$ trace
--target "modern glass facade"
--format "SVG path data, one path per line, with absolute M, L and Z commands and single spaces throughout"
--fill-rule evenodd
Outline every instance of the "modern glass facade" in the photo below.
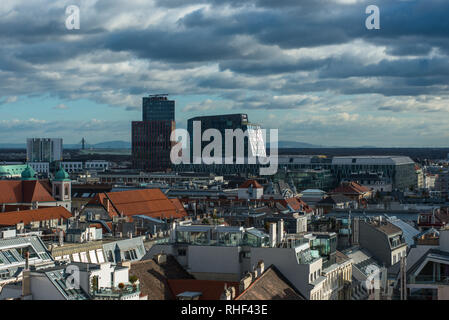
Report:
M 171 133 L 175 130 L 175 121 L 132 121 L 132 152 L 133 168 L 142 169 L 148 171 L 165 171 L 171 167 L 170 153 L 172 145 L 170 138 Z
M 337 238 L 337 234 L 332 232 L 333 233 L 313 234 L 314 238 L 311 242 L 311 247 L 310 245 L 312 251 L 315 255 L 323 258 L 323 267 L 325 268 L 335 263 L 336 263 Z
M 155 95 L 143 98 L 142 115 L 143 121 L 132 121 L 132 156 L 133 168 L 140 169 L 147 171 L 165 171 L 171 168 L 171 164 L 170 155 L 172 144 L 170 140 L 171 133 L 175 130 L 175 101 L 169 99 L 164 95 Z
M 175 121 L 175 100 L 170 100 L 164 95 L 153 95 L 155 96 L 143 97 L 142 118 L 143 121 L 160 121 L 162 120 Z
M 297 169 L 289 170 L 283 169 L 285 170 L 279 170 L 273 177 L 273 181 L 276 182 L 282 180 L 289 183 L 293 183 L 298 191 L 308 189 L 318 189 L 328 191 L 336 187 L 338 182 L 332 174 L 330 170 Z
M 219 227 L 204 225 L 206 226 L 195 226 L 179 227 L 176 229 L 174 243 L 194 245 L 215 246 L 240 246 L 263 247 L 269 246 L 269 236 L 266 234 L 256 229 L 245 229 L 241 227 L 225 227 L 219 226 Z
M 190 149 L 191 159 L 193 159 L 194 145 L 194 139 L 201 139 L 205 131 L 209 129 L 215 129 L 219 131 L 222 137 L 221 146 L 222 144 L 222 157 L 224 158 L 226 154 L 226 148 L 225 138 L 227 129 L 234 130 L 241 129 L 243 133 L 248 133 L 248 136 L 244 138 L 244 153 L 242 156 L 246 158 L 250 155 L 257 156 L 266 156 L 265 144 L 260 125 L 249 123 L 247 114 L 229 114 L 227 115 L 205 116 L 192 118 L 188 120 L 188 125 L 187 127 L 190 138 Z M 194 122 L 199 122 L 201 125 L 201 137 L 194 137 Z M 236 146 L 238 142 L 234 137 L 232 153 L 235 164 L 237 153 Z M 201 141 L 201 151 L 211 142 L 209 141 Z

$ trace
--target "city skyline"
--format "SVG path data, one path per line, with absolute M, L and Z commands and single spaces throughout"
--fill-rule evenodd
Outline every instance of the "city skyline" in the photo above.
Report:
M 449 108 L 447 91 L 449 78 L 447 22 L 444 13 L 449 11 L 449 4 L 443 0 L 421 1 L 360 1 L 356 0 L 288 1 L 281 3 L 265 0 L 243 1 L 129 1 L 126 5 L 117 1 L 61 1 L 37 0 L 1 3 L 0 60 L 0 143 L 24 143 L 28 137 L 62 137 L 67 144 L 77 143 L 85 136 L 90 143 L 116 140 L 131 141 L 131 121 L 140 120 L 142 98 L 151 94 L 168 93 L 176 103 L 176 127 L 185 128 L 188 119 L 195 116 L 240 113 L 247 113 L 252 120 L 267 129 L 278 128 L 280 141 L 295 141 L 327 146 L 430 147 L 448 147 L 449 129 L 445 116 Z M 67 30 L 65 26 L 65 8 L 70 5 L 80 6 L 81 25 L 79 30 Z M 380 30 L 367 30 L 365 8 L 372 3 L 380 8 Z

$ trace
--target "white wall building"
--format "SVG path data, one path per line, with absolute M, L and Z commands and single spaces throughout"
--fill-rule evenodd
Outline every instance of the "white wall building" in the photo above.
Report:
M 63 138 L 27 138 L 27 162 L 45 162 L 62 161 L 63 157 Z

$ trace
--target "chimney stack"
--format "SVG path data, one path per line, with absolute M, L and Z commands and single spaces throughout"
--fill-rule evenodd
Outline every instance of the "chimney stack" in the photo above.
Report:
M 220 300 L 234 300 L 236 297 L 236 291 L 234 286 L 232 286 L 228 287 L 227 284 L 225 284 L 224 289 L 220 297 Z
M 239 290 L 240 294 L 244 292 L 251 284 L 253 280 L 253 276 L 251 273 L 247 273 L 240 281 Z
M 226 282 L 224 286 L 224 291 L 222 293 L 220 297 L 220 300 L 231 300 L 231 292 L 228 290 Z
M 29 253 L 30 252 L 26 251 L 25 256 L 26 257 L 25 264 L 25 268 L 22 273 L 22 297 L 26 297 L 31 295 L 31 283 L 29 265 Z
M 259 277 L 261 275 L 262 275 L 265 270 L 264 265 L 263 259 L 262 261 L 261 259 L 258 263 L 257 268 Z
M 276 223 L 270 223 L 270 247 L 276 247 L 277 234 L 276 231 Z
M 284 223 L 283 219 L 282 219 L 278 221 L 277 226 L 277 243 L 280 244 L 283 242 L 284 238 Z
M 27 250 L 25 254 L 25 270 L 29 270 L 29 251 Z

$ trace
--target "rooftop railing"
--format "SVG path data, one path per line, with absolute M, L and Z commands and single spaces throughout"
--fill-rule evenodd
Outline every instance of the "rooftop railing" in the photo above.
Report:
M 118 288 L 101 288 L 96 290 L 91 294 L 95 297 L 93 298 L 108 299 L 119 299 L 122 297 L 130 295 L 135 295 L 135 294 L 140 292 L 140 286 L 138 285 L 126 284 L 122 289 Z

